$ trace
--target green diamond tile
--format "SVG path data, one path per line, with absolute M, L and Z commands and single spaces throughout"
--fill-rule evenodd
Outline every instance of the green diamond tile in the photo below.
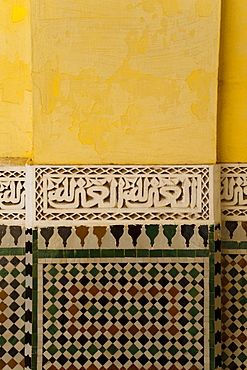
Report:
M 198 272 L 194 267 L 189 273 L 194 279 L 200 274 L 199 270 Z
M 77 275 L 78 275 L 79 272 L 78 269 L 77 270 L 74 266 L 70 271 L 70 274 L 75 277 Z
M 198 331 L 195 326 L 192 326 L 188 331 L 193 337 L 198 333 Z
M 133 344 L 129 349 L 128 349 L 131 354 L 134 355 L 140 350 Z
M 179 272 L 178 271 L 174 266 L 169 272 L 169 273 L 174 279 L 178 274 Z
M 47 329 L 51 335 L 54 335 L 59 329 L 57 327 L 57 325 L 56 327 L 53 323 L 52 325 L 49 325 L 51 326 Z
M 239 320 L 241 324 L 245 324 L 247 321 L 247 317 L 243 315 L 242 315 L 237 319 Z
M 148 311 L 150 312 L 152 316 L 155 316 L 158 312 L 159 310 L 154 306 L 152 306 Z
M 11 271 L 11 275 L 15 277 L 16 278 L 20 273 L 16 268 Z
M 192 307 L 189 311 L 190 315 L 194 317 L 199 313 L 198 309 L 197 309 L 194 307 Z
M 194 346 L 192 346 L 188 351 L 194 358 L 198 352 L 198 349 Z
M 95 277 L 96 276 L 99 274 L 99 270 L 94 267 L 90 272 L 91 275 Z
M 91 355 L 94 355 L 98 350 L 96 346 L 92 344 L 87 350 Z
M 50 294 L 54 296 L 55 295 L 58 293 L 59 289 L 54 285 L 52 286 L 48 289 L 48 290 Z
M 53 304 L 48 308 L 48 312 L 52 315 L 56 315 L 55 314 L 58 310 L 58 308 Z
M 133 305 L 128 309 L 129 313 L 133 316 L 137 314 L 136 313 L 138 312 L 138 309 Z
M 113 276 L 115 276 L 118 272 L 115 268 L 111 268 L 113 269 L 110 269 L 109 273 Z
M 0 337 L 0 346 L 2 346 L 6 343 L 6 339 L 4 337 Z
M 160 351 L 159 350 L 155 345 L 152 345 L 149 349 L 149 351 L 153 356 Z
M 53 267 L 49 270 L 49 274 L 54 277 L 58 274 L 58 270 L 54 267 Z M 64 270 L 65 271 L 64 274 L 66 273 L 66 270 Z M 63 272 L 63 271 L 62 269 L 62 274 Z
M 9 343 L 10 342 L 12 346 L 15 346 L 17 342 L 18 344 L 19 340 L 19 339 L 14 336 L 13 336 L 9 339 Z
M 237 355 L 238 359 L 242 362 L 245 362 L 247 358 L 247 356 L 243 353 L 241 353 L 238 357 Z
M 48 348 L 48 352 L 52 355 L 53 355 L 59 350 L 54 346 L 56 345 L 52 345 Z
M 193 288 L 189 290 L 189 294 L 193 297 L 196 297 L 199 293 L 194 287 Z
M 110 347 L 109 346 L 107 350 L 113 355 L 118 351 L 118 350 L 116 346 L 112 344 Z
M 4 278 L 8 275 L 8 271 L 7 270 L 3 268 L 3 269 L 0 270 L 0 277 Z
M 247 281 L 243 276 L 242 278 L 238 280 L 238 284 L 242 286 L 243 287 L 247 285 Z
M 174 345 L 170 347 L 168 351 L 169 351 L 170 354 L 174 356 L 174 354 L 175 356 L 178 351 L 178 347 L 177 349 Z
M 93 316 L 96 315 L 99 310 L 98 309 L 95 305 L 93 305 L 88 309 L 89 313 Z
M 129 270 L 129 274 L 133 277 L 135 277 L 138 273 L 138 271 L 133 267 Z
M 154 267 L 153 267 L 147 272 L 153 277 L 154 277 L 159 273 L 157 269 Z
M 113 316 L 114 316 L 120 311 L 114 306 L 113 306 L 109 309 L 109 313 Z

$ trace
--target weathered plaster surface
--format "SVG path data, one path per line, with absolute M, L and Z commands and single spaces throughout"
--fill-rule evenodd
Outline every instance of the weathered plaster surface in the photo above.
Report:
M 221 42 L 220 63 L 219 86 L 218 126 L 218 160 L 221 162 L 247 162 L 247 68 L 247 49 L 246 45 L 247 31 L 246 17 L 247 11 L 247 2 L 243 0 L 222 1 L 222 19 Z
M 30 64 L 31 60 L 30 33 L 30 13 L 29 0 L 0 0 L 0 7 L 1 11 L 0 22 L 0 41 L 1 45 L 0 56 L 0 151 L 0 157 L 30 157 L 32 154 L 32 129 L 31 104 L 32 100 L 31 91 L 31 68 Z
M 164 163 L 215 163 L 216 145 L 216 104 L 220 5 L 220 1 L 212 0 L 103 0 L 72 1 L 66 0 L 45 0 L 32 2 L 32 27 L 34 103 L 34 163 Z

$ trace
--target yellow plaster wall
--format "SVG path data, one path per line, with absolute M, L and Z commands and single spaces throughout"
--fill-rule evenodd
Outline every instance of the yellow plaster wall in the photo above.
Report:
M 33 73 L 34 163 L 73 164 L 81 163 L 96 164 L 114 163 L 121 164 L 138 164 L 214 163 L 216 159 L 216 115 L 219 29 L 220 15 L 220 0 L 41 0 L 32 1 L 32 31 Z
M 218 126 L 218 160 L 221 162 L 247 162 L 247 0 L 227 0 L 222 2 L 222 19 L 221 40 L 220 63 L 219 86 Z
M 30 18 L 30 11 L 29 0 L 0 0 L 0 102 L 0 157 L 28 157 L 32 156 L 32 115 L 31 74 L 31 68 L 30 63 L 31 59 Z

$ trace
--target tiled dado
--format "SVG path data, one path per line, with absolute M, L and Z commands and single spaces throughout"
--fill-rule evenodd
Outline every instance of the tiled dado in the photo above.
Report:
M 222 202 L 222 232 L 221 236 L 222 242 L 222 270 L 221 274 L 222 290 L 222 369 L 239 370 L 243 370 L 247 368 L 247 357 L 246 353 L 247 339 L 247 238 L 247 164 L 238 165 L 226 165 L 222 166 L 222 188 L 221 192 Z
M 79 245 L 78 249 L 72 249 L 60 243 L 60 247 L 50 239 L 48 248 L 44 248 L 44 238 L 40 229 L 34 230 L 34 274 L 34 305 L 33 318 L 34 337 L 38 341 L 33 343 L 33 365 L 37 370 L 76 369 L 137 370 L 144 369 L 191 370 L 214 369 L 220 366 L 219 300 L 217 284 L 219 276 L 216 258 L 218 245 L 215 241 L 216 232 L 212 225 L 209 230 L 207 248 L 186 248 L 182 249 L 155 248 L 150 245 L 146 248 L 126 248 L 114 246 L 114 248 L 100 248 L 96 240 L 94 249 Z
M 21 259 L 26 271 L 14 277 L 24 289 L 23 302 L 23 324 L 18 344 L 6 330 L 5 351 L 18 351 L 13 363 L 7 354 L 1 367 L 5 370 L 9 369 L 56 370 L 112 370 L 116 369 L 125 370 L 212 370 L 220 368 L 220 245 L 219 226 L 214 226 L 219 220 L 217 166 L 26 166 L 26 168 L 7 168 L 0 179 L 0 254 L 10 263 Z M 12 294 L 14 306 L 10 299 L 5 302 L 8 309 L 17 307 L 20 299 L 6 286 L 5 294 Z

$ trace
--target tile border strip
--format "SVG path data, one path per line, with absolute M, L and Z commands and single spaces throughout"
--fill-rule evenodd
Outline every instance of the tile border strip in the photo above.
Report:
M 25 235 L 26 237 L 26 251 L 25 255 L 26 269 L 26 284 L 25 289 L 26 287 L 25 306 L 25 321 L 26 319 L 25 328 L 25 370 L 31 370 L 32 368 L 31 357 L 32 359 L 32 276 L 33 278 L 32 267 L 33 262 L 32 259 L 32 229 L 26 229 Z

